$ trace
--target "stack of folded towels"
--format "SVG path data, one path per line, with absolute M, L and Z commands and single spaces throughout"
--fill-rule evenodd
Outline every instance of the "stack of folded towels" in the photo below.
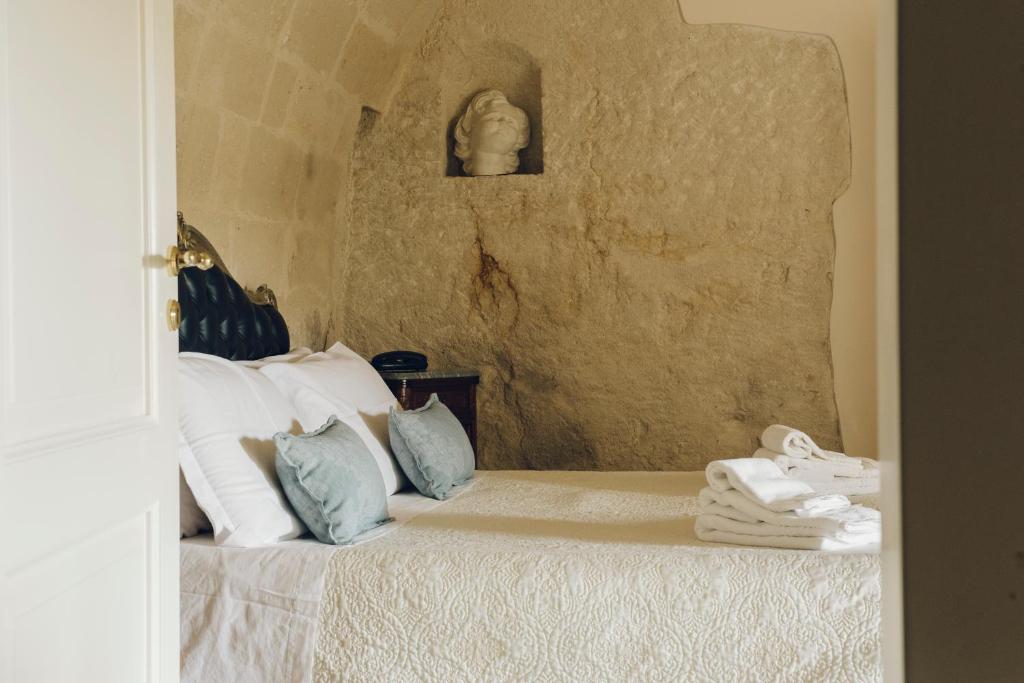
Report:
M 881 533 L 880 513 L 876 510 L 853 504 L 843 495 L 817 493 L 805 482 L 790 478 L 771 460 L 763 458 L 740 458 L 711 462 L 706 469 L 707 487 L 699 492 L 700 513 L 694 526 L 700 540 L 735 544 L 826 551 L 875 550 L 879 546 Z
M 833 493 L 847 495 L 873 495 L 879 492 L 880 481 L 877 461 L 867 458 L 851 457 L 841 453 L 822 449 L 804 432 L 782 425 L 772 425 L 765 429 L 761 437 L 761 447 L 754 453 L 754 457 L 770 459 L 791 478 L 806 482 L 818 493 Z

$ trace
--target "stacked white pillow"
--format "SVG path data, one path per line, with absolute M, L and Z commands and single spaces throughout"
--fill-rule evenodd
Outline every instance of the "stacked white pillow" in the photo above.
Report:
M 390 448 L 387 417 L 396 400 L 377 372 L 360 356 L 338 342 L 325 352 L 313 354 L 307 348 L 256 361 L 235 362 L 205 354 L 180 352 L 178 361 L 181 396 L 179 414 L 179 462 L 188 490 L 181 493 L 181 535 L 190 536 L 212 527 L 217 545 L 240 547 L 265 545 L 300 536 L 306 529 L 291 508 L 278 481 L 274 463 L 276 451 L 273 435 L 282 431 L 295 434 L 317 430 L 334 414 L 358 434 L 376 460 L 389 496 L 408 483 Z
M 390 447 L 388 427 L 388 417 L 391 407 L 397 405 L 397 401 L 376 370 L 363 358 L 339 342 L 324 352 L 306 355 L 295 362 L 266 364 L 259 369 L 261 373 L 272 380 L 294 408 L 304 431 L 309 432 L 321 427 L 331 415 L 335 415 L 359 435 L 377 462 L 389 495 L 404 487 L 407 481 Z
M 268 378 L 257 369 L 214 356 L 195 353 L 180 353 L 178 362 L 180 391 L 179 428 L 188 448 L 179 449 L 181 470 L 198 504 L 208 517 L 219 545 L 249 547 L 264 545 L 296 537 L 305 532 L 305 527 L 292 511 L 279 485 L 274 464 L 276 449 L 273 437 L 279 431 L 298 433 L 302 431 L 296 411 Z
M 180 475 L 179 489 L 180 537 L 190 537 L 212 530 L 212 526 L 207 516 L 199 506 L 191 489 L 184 477 L 184 472 L 179 469 Z M 293 362 L 312 353 L 310 349 L 302 347 L 290 351 L 286 354 L 269 357 L 254 361 L 241 361 L 237 364 L 247 367 L 259 368 L 267 364 L 285 362 Z M 178 459 L 180 464 L 186 458 L 193 460 L 195 459 L 179 428 L 178 437 Z M 183 395 L 182 399 L 188 399 Z

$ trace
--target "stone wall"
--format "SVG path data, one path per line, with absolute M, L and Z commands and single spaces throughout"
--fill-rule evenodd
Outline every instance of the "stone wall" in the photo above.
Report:
M 831 206 L 847 185 L 850 166 L 849 132 L 842 71 L 834 46 L 827 38 L 734 26 L 687 26 L 673 0 L 650 0 L 641 12 L 612 1 L 447 0 L 411 62 L 386 117 L 364 116 L 353 153 L 351 215 L 338 232 L 339 281 L 334 317 L 342 339 L 367 356 L 394 347 L 425 351 L 434 363 L 476 366 L 483 372 L 480 394 L 480 465 L 486 468 L 691 469 L 719 457 L 750 455 L 760 429 L 776 420 L 802 426 L 827 447 L 840 446 L 828 342 L 834 247 Z M 540 69 L 543 117 L 543 174 L 485 178 L 447 177 L 447 131 L 455 102 L 504 77 L 500 59 L 484 56 L 494 46 L 512 46 Z
M 251 288 L 265 282 L 275 290 L 295 343 L 318 347 L 337 336 L 337 323 L 331 319 L 335 281 L 340 268 L 335 258 L 335 237 L 344 232 L 352 141 L 363 106 L 384 110 L 406 59 L 439 6 L 437 0 L 175 0 L 175 19 L 179 210 L 211 239 L 238 280 Z
M 788 31 L 826 35 L 834 42 L 842 63 L 851 134 L 852 161 L 849 186 L 833 205 L 833 220 L 836 243 L 835 275 L 831 319 L 831 341 L 836 396 L 844 446 L 848 453 L 878 458 L 878 377 L 876 318 L 877 243 L 876 168 L 876 36 L 882 4 L 857 0 L 837 0 L 825 3 L 790 0 L 678 0 L 685 20 L 693 24 L 746 24 Z

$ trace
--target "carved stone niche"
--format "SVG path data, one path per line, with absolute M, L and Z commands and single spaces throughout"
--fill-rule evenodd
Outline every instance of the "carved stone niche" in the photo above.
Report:
M 541 69 L 532 56 L 520 47 L 509 43 L 498 42 L 475 46 L 467 51 L 467 58 L 458 60 L 450 71 L 445 72 L 442 83 L 443 110 L 447 118 L 445 175 L 449 177 L 467 176 L 463 169 L 463 163 L 455 153 L 456 140 L 455 131 L 460 119 L 475 96 L 484 91 L 499 90 L 511 104 L 525 111 L 529 121 L 529 143 L 518 152 L 520 162 L 515 174 L 540 175 L 544 170 L 543 147 L 543 125 Z

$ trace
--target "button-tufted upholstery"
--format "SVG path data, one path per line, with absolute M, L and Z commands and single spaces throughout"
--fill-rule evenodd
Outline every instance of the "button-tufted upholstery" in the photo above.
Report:
M 183 268 L 178 275 L 178 298 L 181 310 L 181 322 L 179 328 L 179 351 L 201 352 L 233 360 L 252 360 L 287 352 L 289 348 L 289 335 L 284 319 L 273 305 L 257 305 L 252 303 L 241 286 L 215 265 L 205 272 L 197 268 Z

